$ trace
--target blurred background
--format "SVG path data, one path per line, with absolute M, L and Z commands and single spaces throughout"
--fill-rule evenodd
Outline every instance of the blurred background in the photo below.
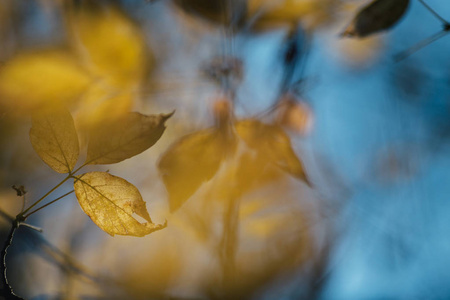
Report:
M 450 38 L 446 36 L 398 62 L 393 57 L 439 31 L 443 24 L 418 1 L 412 0 L 403 18 L 391 30 L 360 39 L 339 37 L 355 15 L 369 1 L 357 0 L 158 0 L 154 1 L 134 0 L 2 0 L 0 12 L 0 210 L 11 216 L 18 215 L 23 201 L 10 186 L 25 186 L 27 207 L 65 178 L 45 165 L 31 147 L 28 135 L 33 111 L 64 105 L 74 117 L 82 149 L 86 149 L 86 130 L 129 111 L 153 114 L 174 112 L 161 139 L 151 149 L 115 165 L 87 167 L 123 177 L 139 189 L 154 223 L 168 222 L 167 228 L 144 237 L 108 236 L 84 214 L 73 194 L 34 214 L 26 222 L 43 228 L 43 234 L 26 227 L 19 227 L 7 257 L 8 277 L 16 294 L 28 299 L 450 299 L 450 242 L 449 229 L 450 161 L 448 156 L 450 131 Z M 284 130 L 293 150 L 286 159 L 300 158 L 309 182 L 294 176 L 283 162 L 260 169 L 271 154 L 257 162 L 241 154 L 223 159 L 212 178 L 200 185 L 180 208 L 171 212 L 168 192 L 157 168 L 163 154 L 185 135 L 220 127 L 223 119 L 259 121 Z M 450 21 L 450 7 L 445 1 L 427 0 L 427 4 Z M 186 159 L 196 161 L 203 151 L 201 143 L 185 153 Z M 8 219 L 1 219 L 3 241 L 10 227 Z M 68 182 L 54 196 L 61 195 L 73 188 Z M 262 142 L 256 148 L 262 153 L 273 144 Z M 264 132 L 252 138 L 266 141 Z M 198 171 L 193 163 L 192 176 Z

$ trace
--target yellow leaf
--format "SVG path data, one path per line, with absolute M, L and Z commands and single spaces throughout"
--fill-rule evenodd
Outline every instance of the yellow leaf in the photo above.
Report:
M 34 115 L 32 119 L 32 127 L 30 131 L 30 140 L 33 147 L 42 160 L 54 170 L 59 173 L 68 173 L 72 171 L 78 159 L 79 153 L 79 144 L 77 134 L 72 117 L 68 111 L 64 110 L 53 111 Z
M 135 112 L 126 115 L 119 119 L 116 119 L 110 122 L 105 122 L 92 130 L 89 137 L 87 156 L 85 164 L 111 164 L 119 162 L 132 157 L 146 150 L 157 142 L 162 135 L 165 129 L 165 121 L 171 117 L 174 113 L 148 116 Z
M 92 219 L 92 221 L 104 231 L 113 236 L 115 235 L 144 236 L 158 230 L 165 228 L 166 224 L 161 225 L 152 223 L 144 202 L 137 188 L 122 178 L 111 175 L 105 172 L 91 172 L 78 176 L 74 184 L 75 193 L 79 203 L 84 212 Z M 132 215 L 134 214 L 141 217 L 147 221 L 146 223 L 141 223 Z
M 334 0 L 285 0 L 281 1 L 263 0 L 248 0 L 248 10 L 250 15 L 262 14 L 256 21 L 256 27 L 262 28 L 267 27 L 272 27 L 278 25 L 286 25 L 298 23 L 299 21 L 303 22 L 303 26 L 310 27 L 315 27 L 325 22 L 332 17 L 333 8 L 336 1 Z
M 88 129 L 93 128 L 106 121 L 106 119 L 111 120 L 118 119 L 129 113 L 133 105 L 133 98 L 131 92 L 120 92 L 111 87 L 100 84 L 94 84 L 83 94 L 78 103 L 79 108 L 76 114 L 76 119 L 83 129 Z
M 82 93 L 90 83 L 90 78 L 84 70 L 78 64 L 76 58 L 62 51 L 46 51 L 26 53 L 20 54 L 8 61 L 0 69 L 0 99 L 4 99 L 6 106 L 20 107 L 24 109 L 32 109 L 44 106 L 49 107 L 66 103 L 74 99 Z
M 270 163 L 275 165 L 281 169 L 295 177 L 305 181 L 307 183 L 309 183 L 302 164 L 292 148 L 290 140 L 287 135 L 279 125 L 270 124 L 266 124 L 254 119 L 241 120 L 235 124 L 236 131 L 238 135 L 246 144 L 251 150 L 256 151 L 254 160 L 261 166 L 258 167 L 263 168 L 263 163 Z M 250 158 L 243 162 L 250 163 Z
M 169 195 L 169 205 L 172 212 L 178 209 L 188 198 L 192 196 L 195 192 L 204 182 L 209 180 L 215 175 L 227 153 L 229 153 L 234 146 L 234 140 L 228 138 L 221 130 L 215 129 L 208 129 L 193 133 L 182 138 L 173 144 L 162 156 L 158 165 L 159 170 Z
M 410 0 L 375 0 L 368 5 L 361 9 L 351 23 L 342 34 L 343 36 L 356 37 L 364 37 L 377 32 L 389 29 L 399 21 L 406 11 L 409 5 Z
M 136 85 L 143 76 L 146 68 L 146 58 L 148 55 L 145 51 L 145 44 L 143 36 L 135 24 L 116 8 L 111 5 L 104 7 L 97 7 L 92 3 L 83 3 L 73 15 L 72 22 L 72 28 L 79 43 L 78 48 L 83 58 L 90 68 L 92 73 L 111 80 L 113 85 L 125 86 Z

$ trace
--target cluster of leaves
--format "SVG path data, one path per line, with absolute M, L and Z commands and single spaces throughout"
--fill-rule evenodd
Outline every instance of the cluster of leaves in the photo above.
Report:
M 101 122 L 106 115 L 110 118 L 119 117 L 125 112 L 130 111 L 136 94 L 151 62 L 147 53 L 145 42 L 136 25 L 115 6 L 85 1 L 63 11 L 66 20 L 68 43 L 63 47 L 21 51 L 4 63 L 0 70 L 0 104 L 17 112 L 25 112 L 69 106 L 77 108 L 77 118 L 80 124 L 89 127 Z
M 90 133 L 86 160 L 82 166 L 74 171 L 80 152 L 77 132 L 75 128 L 73 119 L 68 111 L 61 110 L 57 112 L 43 113 L 33 116 L 30 138 L 33 148 L 45 163 L 58 173 L 67 173 L 69 178 L 74 178 L 74 189 L 80 206 L 93 222 L 110 235 L 120 235 L 143 236 L 165 227 L 165 225 L 153 224 L 141 195 L 135 186 L 123 179 L 105 172 L 91 172 L 78 175 L 74 175 L 84 166 L 89 165 L 110 164 L 117 163 L 134 156 L 146 150 L 157 142 L 165 130 L 165 121 L 172 115 L 152 115 L 148 116 L 137 113 L 129 113 L 119 120 L 98 126 Z M 133 217 L 134 213 L 145 219 L 148 223 L 141 223 Z
M 230 185 L 235 192 L 233 196 L 239 196 L 255 186 L 259 186 L 267 181 L 276 179 L 280 170 L 308 183 L 309 183 L 302 164 L 292 148 L 290 139 L 279 124 L 266 124 L 256 119 L 244 119 L 225 125 L 198 131 L 183 137 L 172 145 L 162 156 L 158 166 L 160 173 L 168 191 L 170 208 L 173 212 L 185 203 L 197 190 L 203 183 L 213 178 L 226 159 L 232 157 L 238 157 L 239 162 Z

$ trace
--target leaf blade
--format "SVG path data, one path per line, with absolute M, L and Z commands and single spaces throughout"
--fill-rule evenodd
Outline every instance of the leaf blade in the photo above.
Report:
M 113 236 L 116 234 L 121 235 L 137 236 L 139 237 L 147 235 L 155 231 L 165 228 L 166 224 L 153 224 L 141 195 L 136 187 L 124 179 L 105 172 L 91 172 L 78 176 L 74 183 L 74 187 L 77 199 L 82 209 L 91 219 L 94 223 L 104 231 Z M 133 213 L 145 219 L 148 223 L 141 223 L 133 217 Z
M 152 115 L 148 116 L 134 112 L 126 115 L 119 119 L 112 122 L 106 122 L 93 129 L 89 138 L 88 150 L 85 164 L 111 164 L 119 162 L 132 157 L 146 150 L 155 144 L 161 137 L 165 129 L 165 122 L 172 116 L 174 112 L 168 114 Z
M 79 142 L 73 119 L 70 113 L 66 110 L 61 109 L 54 111 L 39 114 L 35 114 L 32 119 L 32 126 L 29 134 L 31 143 L 35 151 L 46 164 L 58 173 L 70 173 L 75 166 L 79 155 Z
M 183 137 L 171 145 L 167 151 L 162 155 L 158 164 L 158 169 L 167 190 L 169 197 L 169 204 L 171 213 L 178 210 L 200 187 L 203 183 L 211 179 L 216 173 L 226 155 L 231 152 L 235 142 L 234 139 L 228 138 L 220 129 L 208 129 L 198 131 Z
M 302 163 L 294 151 L 289 137 L 279 125 L 271 124 L 265 124 L 255 119 L 247 119 L 239 121 L 235 125 L 237 134 L 247 145 L 251 149 L 256 151 L 257 157 L 256 161 L 259 161 L 273 164 L 282 170 L 299 179 L 304 181 L 308 184 L 310 184 Z

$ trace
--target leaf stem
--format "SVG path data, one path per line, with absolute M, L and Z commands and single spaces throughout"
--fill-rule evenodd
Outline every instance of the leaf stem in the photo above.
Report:
M 27 209 L 18 215 L 23 217 L 25 214 L 37 205 L 49 195 L 53 192 L 63 184 L 69 179 L 73 177 L 72 176 L 70 173 L 69 175 L 53 188 L 43 196 L 39 199 Z
M 40 207 L 25 215 L 24 214 L 24 218 L 28 218 L 31 215 L 48 206 L 69 195 L 75 191 L 73 190 L 55 199 Z

